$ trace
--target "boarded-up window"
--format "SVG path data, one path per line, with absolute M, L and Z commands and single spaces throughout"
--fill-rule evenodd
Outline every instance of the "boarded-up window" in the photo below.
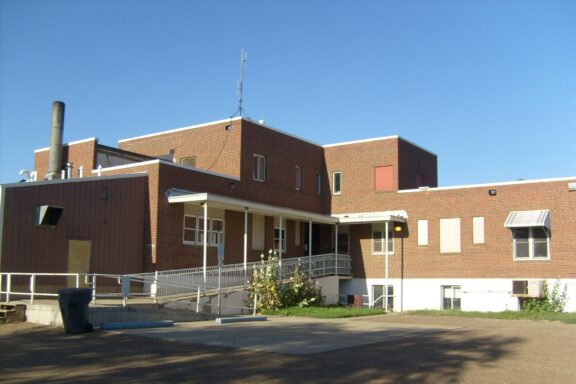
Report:
M 421 246 L 427 246 L 428 244 L 428 220 L 418 220 L 418 234 L 417 232 L 418 240 L 418 245 Z
M 457 253 L 461 252 L 461 239 L 460 218 L 452 218 L 448 219 L 440 219 L 440 253 Z
M 265 246 L 265 223 L 264 216 L 256 215 L 252 215 L 252 250 L 264 250 Z
M 394 187 L 393 166 L 380 166 L 375 168 L 374 179 L 375 191 L 377 192 L 388 191 L 392 191 Z
M 485 240 L 484 235 L 484 217 L 473 217 L 473 243 L 476 244 L 484 244 Z

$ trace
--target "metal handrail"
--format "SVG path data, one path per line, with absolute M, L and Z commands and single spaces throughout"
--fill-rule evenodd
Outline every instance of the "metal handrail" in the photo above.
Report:
M 82 276 L 85 284 L 92 289 L 92 302 L 95 303 L 97 298 L 108 298 L 112 297 L 121 298 L 124 306 L 130 297 L 149 298 L 155 301 L 196 296 L 198 304 L 201 296 L 218 292 L 218 266 L 211 266 L 206 269 L 206 280 L 203 268 L 192 268 L 177 270 L 170 270 L 147 273 L 123 275 L 100 274 L 62 273 L 40 273 L 0 272 L 0 295 L 5 295 L 5 300 L 10 301 L 10 295 L 29 297 L 31 304 L 38 297 L 57 297 L 58 293 L 50 292 L 38 292 L 37 277 L 73 277 L 75 282 L 74 286 L 79 289 Z M 283 259 L 279 271 L 281 280 L 286 280 L 293 276 L 298 266 L 307 278 L 316 278 L 333 275 L 347 276 L 351 275 L 351 264 L 349 255 L 322 254 L 309 257 Z M 243 264 L 229 264 L 221 267 L 221 288 L 226 292 L 245 289 L 255 270 L 262 267 L 262 261 Z M 116 280 L 120 286 L 120 292 L 114 293 L 97 292 L 97 282 L 102 279 L 111 279 Z M 12 280 L 13 276 L 28 276 L 28 291 L 12 291 Z M 132 287 L 133 282 L 143 286 L 142 292 L 136 292 Z

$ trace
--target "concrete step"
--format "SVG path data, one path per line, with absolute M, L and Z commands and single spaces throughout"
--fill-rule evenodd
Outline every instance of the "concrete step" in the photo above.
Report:
M 4 323 L 26 322 L 26 304 L 6 303 L 0 303 L 0 320 Z

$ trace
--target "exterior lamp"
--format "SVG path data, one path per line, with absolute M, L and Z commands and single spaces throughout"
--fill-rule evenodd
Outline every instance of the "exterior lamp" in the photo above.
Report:
M 398 224 L 394 226 L 394 231 L 397 232 L 401 232 L 403 228 L 401 225 Z

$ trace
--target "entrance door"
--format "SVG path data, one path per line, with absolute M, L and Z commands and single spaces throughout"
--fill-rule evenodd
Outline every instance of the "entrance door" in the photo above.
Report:
M 67 273 L 80 273 L 85 274 L 90 273 L 91 241 L 90 240 L 69 240 L 68 255 L 68 266 Z M 76 277 L 70 276 L 67 280 L 67 287 L 76 287 Z M 80 276 L 79 283 L 79 287 L 87 287 L 84 276 Z
M 306 245 L 304 255 L 308 257 L 308 247 L 312 246 L 312 255 L 316 255 L 320 254 L 320 225 L 316 224 L 312 224 L 312 239 L 310 242 L 309 235 L 309 223 L 305 223 L 304 228 L 305 226 L 305 232 L 304 237 Z
M 461 310 L 461 286 L 442 286 L 443 304 L 442 309 L 447 310 Z

